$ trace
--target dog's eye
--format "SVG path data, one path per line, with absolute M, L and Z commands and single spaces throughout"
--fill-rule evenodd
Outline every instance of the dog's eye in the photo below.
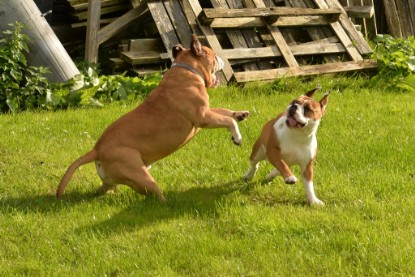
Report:
M 304 106 L 304 113 L 312 112 L 312 109 L 308 106 Z

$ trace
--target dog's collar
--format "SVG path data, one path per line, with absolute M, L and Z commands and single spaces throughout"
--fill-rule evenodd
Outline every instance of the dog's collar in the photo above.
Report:
M 173 62 L 171 66 L 172 67 L 180 67 L 186 69 L 191 72 L 199 76 L 202 80 L 205 86 L 206 86 L 206 82 L 203 76 L 200 71 L 193 67 L 189 65 L 184 63 L 174 62 Z

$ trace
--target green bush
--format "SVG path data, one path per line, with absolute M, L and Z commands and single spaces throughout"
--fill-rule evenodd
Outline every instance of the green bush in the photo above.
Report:
M 398 38 L 394 38 L 389 35 L 378 35 L 374 40 L 375 46 L 373 56 L 373 58 L 377 60 L 379 67 L 379 72 L 375 79 L 376 80 L 387 80 L 387 82 L 391 87 L 396 85 L 403 88 L 415 91 L 415 37 L 410 37 L 406 39 Z
M 14 28 L 13 32 L 8 30 L 2 32 L 3 36 L 0 40 L 0 112 L 16 112 L 27 109 L 33 109 L 45 106 L 50 98 L 51 92 L 45 74 L 49 71 L 45 68 L 39 67 L 28 66 L 24 53 L 29 51 L 27 45 L 28 37 L 22 31 L 24 27 L 22 23 L 16 23 L 8 25 Z

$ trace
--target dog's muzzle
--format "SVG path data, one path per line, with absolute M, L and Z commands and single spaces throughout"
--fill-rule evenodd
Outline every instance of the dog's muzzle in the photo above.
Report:
M 214 72 L 217 72 L 223 69 L 224 65 L 224 61 L 218 56 L 216 54 L 215 59 L 215 63 L 216 61 L 215 65 Z
M 293 104 L 287 108 L 287 116 L 286 123 L 288 127 L 293 128 L 302 128 L 306 126 L 307 120 L 303 114 L 302 108 L 298 105 L 297 104 Z

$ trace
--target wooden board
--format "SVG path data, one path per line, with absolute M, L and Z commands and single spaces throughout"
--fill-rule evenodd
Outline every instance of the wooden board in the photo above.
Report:
M 234 76 L 236 82 L 246 82 L 258 80 L 274 80 L 278 78 L 298 76 L 305 76 L 323 74 L 331 73 L 335 73 L 368 69 L 373 69 L 377 68 L 376 62 L 371 60 L 364 60 L 357 62 L 344 62 L 334 63 L 319 65 L 313 65 L 305 66 L 294 68 L 283 68 L 267 70 L 258 71 L 236 72 Z

